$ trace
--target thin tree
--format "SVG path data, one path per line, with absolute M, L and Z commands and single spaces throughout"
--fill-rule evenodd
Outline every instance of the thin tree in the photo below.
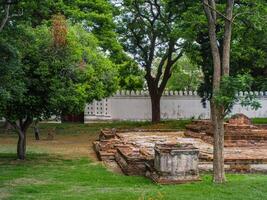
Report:
M 209 41 L 210 41 L 211 50 L 213 61 L 213 83 L 212 90 L 213 96 L 210 103 L 211 107 L 211 118 L 213 126 L 214 132 L 213 172 L 213 181 L 217 183 L 222 183 L 226 181 L 225 175 L 224 164 L 224 118 L 228 108 L 221 104 L 216 104 L 215 94 L 220 91 L 221 83 L 223 77 L 229 76 L 230 62 L 230 51 L 233 19 L 234 0 L 227 0 L 226 3 L 225 14 L 219 12 L 216 8 L 216 0 L 203 0 L 204 9 L 208 22 Z M 216 28 L 218 21 L 217 17 L 222 17 L 224 21 L 223 41 L 221 48 L 219 45 Z

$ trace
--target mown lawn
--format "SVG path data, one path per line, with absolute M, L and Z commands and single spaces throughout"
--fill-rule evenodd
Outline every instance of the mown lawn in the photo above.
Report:
M 256 118 L 252 119 L 252 122 L 255 124 L 267 124 L 267 118 Z
M 28 136 L 29 144 L 28 157 L 26 161 L 22 162 L 15 160 L 15 156 L 16 136 L 12 133 L 4 134 L 0 132 L 0 199 L 23 199 L 28 200 L 69 199 L 78 200 L 82 199 L 95 200 L 157 200 L 165 199 L 176 200 L 243 200 L 249 199 L 254 200 L 263 200 L 267 199 L 267 176 L 259 174 L 257 175 L 227 175 L 228 181 L 225 185 L 214 185 L 211 181 L 211 175 L 208 174 L 202 175 L 202 181 L 190 184 L 162 186 L 154 184 L 150 180 L 143 177 L 131 177 L 111 172 L 93 158 L 83 153 L 74 157 L 71 153 L 73 147 L 73 152 L 80 152 L 75 150 L 75 146 L 79 146 L 79 142 L 83 145 L 88 142 L 88 146 L 84 146 L 85 150 L 91 148 L 89 143 L 96 137 L 99 130 L 104 127 L 109 127 L 130 128 L 134 127 L 149 128 L 165 128 L 182 129 L 188 121 L 176 122 L 178 121 L 171 121 L 152 126 L 149 122 L 121 122 L 83 125 L 84 124 L 41 124 L 41 138 L 43 138 L 47 129 L 56 128 L 56 132 L 57 136 L 55 141 L 45 141 L 44 139 L 35 143 L 31 131 Z M 63 154 L 56 146 L 63 146 L 67 153 Z M 82 143 L 83 138 L 90 138 L 92 139 Z M 77 139 L 73 146 L 71 142 L 75 138 Z M 81 142 L 77 138 L 82 137 Z M 69 147 L 71 151 L 66 151 Z

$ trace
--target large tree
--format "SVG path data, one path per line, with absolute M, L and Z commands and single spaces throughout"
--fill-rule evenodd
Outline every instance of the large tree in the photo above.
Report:
M 255 80 L 251 88 L 256 91 L 265 90 L 266 86 L 266 73 L 267 67 L 266 63 L 267 57 L 266 45 L 267 31 L 266 32 L 267 26 L 264 22 L 267 14 L 266 1 L 261 0 L 253 1 L 244 0 L 240 1 L 236 1 L 234 7 L 236 15 L 234 24 L 235 30 L 232 36 L 231 52 L 230 69 L 230 75 L 234 76 L 238 74 L 250 74 Z M 192 46 L 188 49 L 187 54 L 191 61 L 201 67 L 204 75 L 204 80 L 199 89 L 199 93 L 203 99 L 203 103 L 210 99 L 212 95 L 212 77 L 213 73 L 211 49 L 209 41 L 208 28 L 206 24 L 206 18 L 200 3 L 194 3 L 189 5 L 189 8 L 183 17 L 184 25 L 183 30 L 187 39 L 192 41 Z M 221 20 L 218 20 L 216 27 L 217 37 L 220 49 L 221 50 L 223 39 L 222 31 L 224 27 Z M 224 1 L 217 1 L 217 8 L 223 12 Z
M 47 0 L 3 0 L 3 3 L 11 2 L 15 4 L 7 4 L 0 8 L 0 23 L 7 26 L 5 28 L 11 30 L 18 24 L 23 24 L 21 23 L 29 24 L 33 27 L 40 25 L 45 21 L 49 21 L 53 15 L 60 13 L 65 15 L 68 20 L 74 23 L 78 23 L 82 24 L 84 29 L 94 35 L 98 40 L 98 45 L 110 60 L 115 63 L 114 67 L 118 69 L 120 76 L 120 88 L 125 89 L 133 89 L 135 90 L 143 88 L 142 71 L 136 64 L 133 64 L 133 60 L 126 54 L 117 39 L 117 35 L 115 31 L 116 27 L 113 21 L 113 12 L 114 10 L 111 4 L 106 0 L 75 0 L 71 1 L 53 0 L 55 1 Z
M 178 59 L 183 55 L 184 40 L 181 38 L 181 34 L 179 30 L 179 24 L 181 19 L 181 15 L 187 4 L 183 1 L 178 2 L 170 0 L 165 1 L 161 0 L 125 0 L 123 1 L 117 1 L 116 5 L 119 10 L 120 14 L 117 18 L 118 30 L 120 34 L 120 38 L 125 48 L 145 70 L 145 77 L 151 99 L 152 111 L 152 122 L 156 122 L 160 121 L 160 100 L 163 92 L 172 73 L 173 68 Z
M 116 71 L 114 69 L 113 64 L 102 52 L 98 50 L 98 41 L 93 34 L 88 33 L 79 25 L 67 25 L 63 16 L 55 16 L 52 21 L 52 28 L 46 25 L 38 26 L 34 28 L 23 25 L 16 26 L 16 30 L 20 34 L 13 34 L 9 37 L 5 37 L 6 42 L 15 49 L 19 54 L 20 70 L 23 75 L 19 76 L 22 93 L 16 94 L 17 90 L 9 87 L 5 87 L 9 98 L 5 98 L 0 108 L 0 116 L 5 117 L 18 133 L 19 140 L 18 141 L 17 151 L 18 159 L 25 159 L 26 153 L 26 134 L 29 127 L 35 119 L 40 120 L 47 119 L 53 115 L 60 116 L 63 112 L 70 113 L 74 113 L 81 112 L 84 108 L 85 104 L 95 99 L 101 99 L 113 93 L 117 87 Z M 1 71 L 9 66 L 5 65 L 0 65 Z M 6 77 L 12 77 L 13 72 L 11 70 L 9 76 L 2 74 Z M 11 84 L 11 78 L 7 81 Z M 4 95 L 1 91 L 1 97 Z M 11 58 L 10 62 L 14 59 Z
M 236 96 L 237 90 L 249 89 L 251 84 L 251 77 L 238 75 L 235 77 L 230 75 L 230 61 L 231 43 L 234 20 L 239 15 L 244 13 L 233 14 L 234 7 L 240 5 L 235 5 L 234 0 L 228 0 L 225 2 L 218 2 L 214 0 L 203 0 L 203 5 L 207 20 L 209 41 L 212 58 L 212 68 L 213 72 L 212 79 L 212 95 L 210 101 L 211 117 L 214 135 L 213 170 L 213 178 L 214 182 L 219 183 L 225 182 L 224 159 L 224 119 L 231 109 L 234 104 L 239 100 Z M 241 99 L 241 104 L 247 106 L 251 106 L 256 109 L 260 105 L 252 99 L 254 97 L 244 95 L 247 96 Z

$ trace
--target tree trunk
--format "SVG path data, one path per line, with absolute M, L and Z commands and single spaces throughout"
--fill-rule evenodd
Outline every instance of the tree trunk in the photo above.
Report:
M 213 181 L 216 183 L 222 183 L 226 181 L 224 166 L 224 119 L 221 113 L 223 108 L 217 106 L 212 101 L 211 105 L 211 109 L 213 129 L 214 136 L 213 155 Z
M 19 137 L 17 145 L 17 158 L 20 160 L 25 160 L 26 156 L 26 131 L 24 131 L 20 129 L 19 131 L 18 129 L 18 135 Z
M 13 125 L 16 129 L 18 133 L 19 139 L 18 138 L 17 149 L 17 158 L 20 160 L 25 160 L 26 158 L 26 133 L 28 129 L 32 123 L 32 121 L 33 121 L 31 117 L 26 117 L 25 121 L 24 119 L 22 119 L 18 120 L 15 124 L 14 122 Z
M 35 140 L 40 140 L 40 136 L 39 138 L 40 132 L 38 126 L 38 121 L 35 121 L 34 126 L 34 127 Z
M 160 115 L 161 115 L 160 112 L 160 101 L 161 97 L 156 95 L 150 95 L 151 97 L 152 113 L 152 122 L 155 123 L 160 122 L 160 118 L 161 120 Z

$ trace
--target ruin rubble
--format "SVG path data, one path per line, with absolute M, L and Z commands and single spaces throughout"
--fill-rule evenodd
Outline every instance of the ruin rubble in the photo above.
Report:
M 178 178 L 182 178 L 174 174 L 172 177 L 165 173 L 160 173 L 155 166 L 155 153 L 160 145 L 191 144 L 194 148 L 198 149 L 198 169 L 202 171 L 212 170 L 213 150 L 213 139 L 211 122 L 207 120 L 198 120 L 187 126 L 187 131 L 161 130 L 124 130 L 106 129 L 102 130 L 99 136 L 99 140 L 94 142 L 94 148 L 100 160 L 107 162 L 113 162 L 117 163 L 126 175 L 137 175 L 148 176 L 158 182 L 162 183 L 183 182 Z M 254 126 L 249 119 L 242 115 L 237 115 L 230 119 L 225 124 L 225 166 L 226 170 L 237 172 L 253 172 L 258 170 L 267 172 L 267 129 L 263 126 Z M 192 176 L 190 180 L 198 180 L 197 176 Z M 167 176 L 162 176 L 164 174 Z

